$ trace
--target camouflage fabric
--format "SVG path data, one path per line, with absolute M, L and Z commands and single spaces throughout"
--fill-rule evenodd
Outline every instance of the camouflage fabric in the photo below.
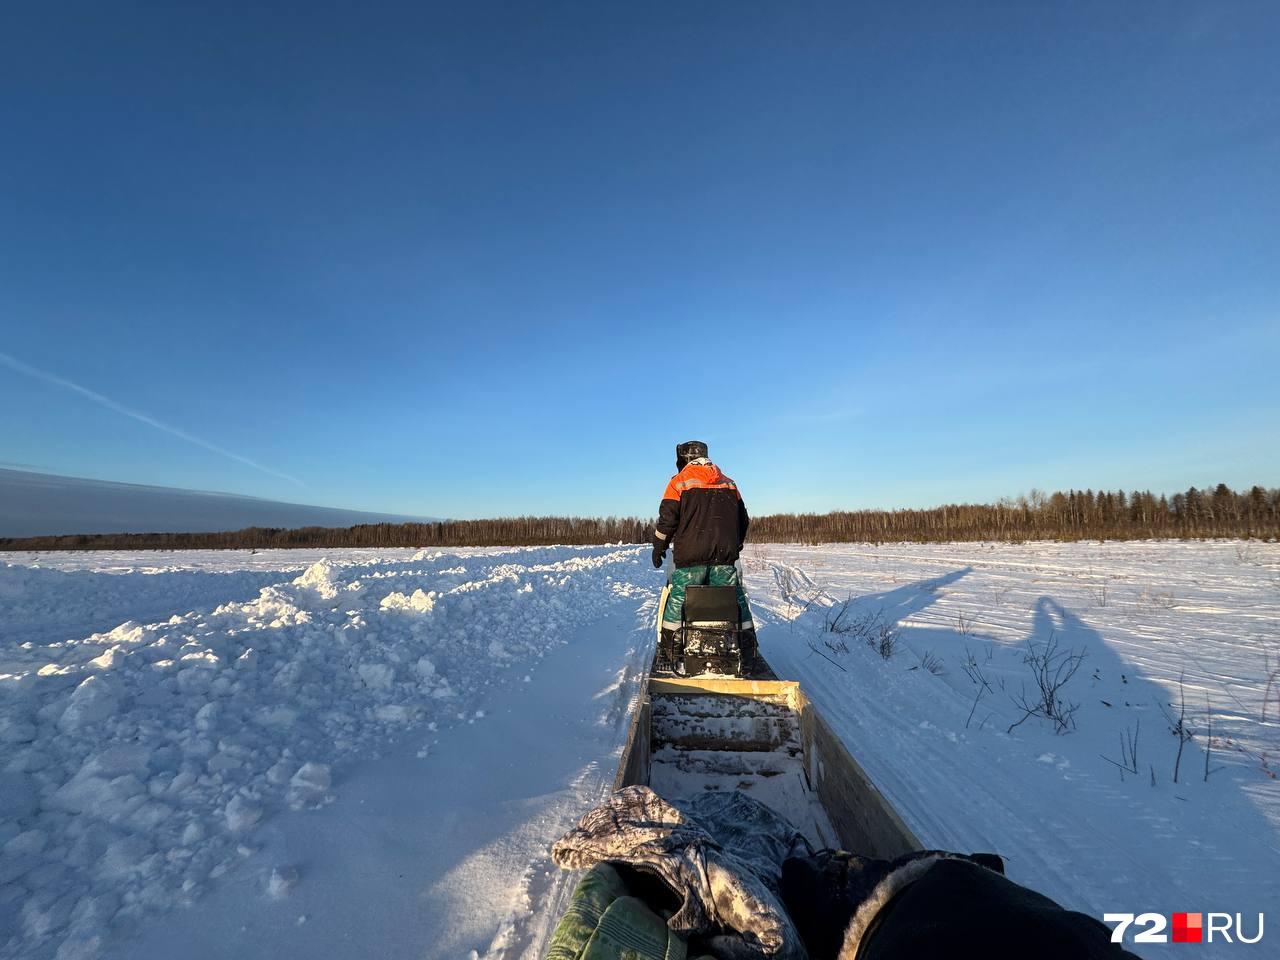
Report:
M 679 801 L 680 808 L 662 799 L 647 786 L 633 785 L 616 792 L 581 818 L 577 826 L 552 846 L 552 861 L 564 869 L 583 869 L 609 860 L 661 879 L 683 903 L 667 921 L 668 929 L 721 960 L 808 960 L 806 950 L 777 892 L 783 862 L 805 844 L 804 838 L 779 814 L 740 791 L 712 791 Z
M 686 588 L 691 585 L 732 586 L 737 587 L 737 595 L 741 624 L 751 625 L 751 615 L 748 603 L 736 565 L 702 565 L 676 568 L 672 574 L 670 592 L 661 617 L 663 626 L 669 628 L 677 628 L 682 621 Z

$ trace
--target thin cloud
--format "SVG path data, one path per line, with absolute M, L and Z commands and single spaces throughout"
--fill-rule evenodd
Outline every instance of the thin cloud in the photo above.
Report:
M 210 451 L 247 465 L 267 474 L 304 486 L 301 480 L 195 436 L 179 428 L 163 423 L 148 415 L 132 409 L 85 387 L 50 373 L 31 366 L 5 353 L 0 352 L 0 363 L 26 375 L 58 386 L 87 398 L 104 407 Z

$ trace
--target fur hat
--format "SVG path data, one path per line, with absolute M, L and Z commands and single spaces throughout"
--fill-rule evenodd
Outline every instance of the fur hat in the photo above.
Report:
M 695 440 L 691 440 L 676 445 L 676 472 L 680 471 L 690 462 L 697 459 L 708 457 L 708 448 L 706 442 Z

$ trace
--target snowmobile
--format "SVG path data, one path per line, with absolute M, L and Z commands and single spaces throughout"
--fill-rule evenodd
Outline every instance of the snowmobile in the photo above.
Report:
M 758 656 L 753 642 L 749 641 L 740 623 L 737 589 L 733 586 L 687 586 L 682 622 L 669 643 L 664 643 L 661 626 L 671 587 L 670 576 L 661 594 L 658 611 L 658 641 L 654 667 L 655 673 L 682 675 L 713 674 L 737 677 L 753 676 L 757 671 Z

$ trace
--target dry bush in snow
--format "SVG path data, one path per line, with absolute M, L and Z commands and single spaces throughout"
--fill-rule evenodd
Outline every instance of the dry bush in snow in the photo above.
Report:
M 1014 705 L 1023 711 L 1023 716 L 1008 727 L 1008 733 L 1034 715 L 1052 722 L 1057 733 L 1062 734 L 1074 727 L 1074 715 L 1079 705 L 1066 699 L 1064 688 L 1078 670 L 1087 652 L 1060 648 L 1055 634 L 1051 634 L 1048 641 L 1039 648 L 1028 640 L 1024 664 L 1031 669 L 1036 689 L 1028 695 L 1025 684 L 1017 696 L 1011 696 Z

